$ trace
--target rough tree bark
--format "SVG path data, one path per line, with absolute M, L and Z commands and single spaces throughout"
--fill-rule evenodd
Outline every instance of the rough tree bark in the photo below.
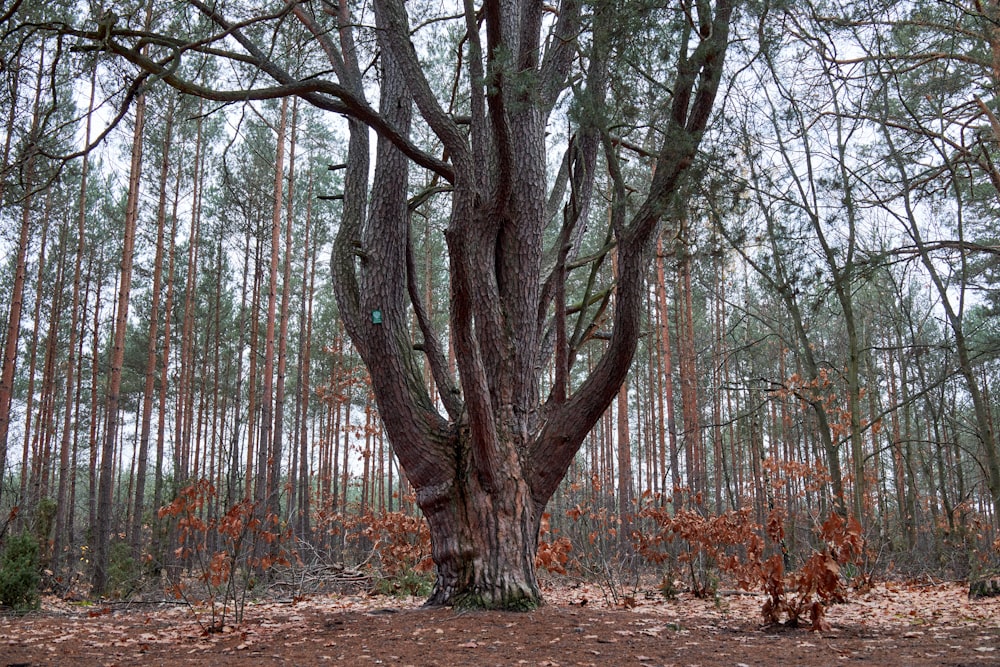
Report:
M 374 4 L 385 51 L 394 57 L 383 60 L 383 117 L 405 133 L 410 109 L 397 102 L 407 91 L 452 158 L 451 220 L 446 232 L 451 276 L 451 322 L 461 386 L 461 403 L 437 350 L 434 334 L 419 307 L 416 289 L 408 294 L 424 335 L 423 345 L 448 412 L 448 421 L 434 410 L 412 358 L 406 332 L 406 293 L 400 279 L 377 268 L 399 265 L 407 252 L 408 225 L 404 183 L 407 161 L 387 138 L 379 141 L 373 192 L 385 193 L 373 201 L 365 226 L 341 226 L 336 260 L 338 299 L 348 330 L 369 366 L 386 427 L 431 528 L 437 580 L 431 603 L 511 608 L 531 607 L 540 601 L 534 566 L 540 516 L 586 435 L 617 393 L 627 372 L 638 338 L 644 281 L 659 220 L 683 170 L 689 165 L 710 112 L 727 39 L 731 6 L 720 2 L 706 38 L 692 55 L 682 52 L 671 117 L 648 196 L 632 219 L 626 221 L 621 196 L 611 211 L 620 262 L 612 332 L 605 352 L 592 373 L 572 394 L 541 402 L 538 363 L 549 304 L 544 300 L 542 234 L 546 224 L 545 133 L 551 102 L 543 93 L 561 77 L 559 47 L 538 60 L 541 6 L 530 3 L 511 8 L 485 4 L 486 44 L 483 48 L 472 12 L 467 16 L 473 96 L 470 137 L 466 138 L 433 99 L 407 38 L 408 23 L 401 3 L 385 0 Z M 533 100 L 506 83 L 529 73 L 540 78 L 541 99 Z M 555 31 L 575 29 L 578 7 L 564 2 Z M 624 190 L 609 136 L 604 137 L 617 192 Z M 600 13 L 592 19 L 600 30 L 611 17 Z M 514 64 L 499 61 L 500 50 L 509 48 Z M 353 253 L 358 240 L 365 254 L 358 264 Z M 395 76 L 407 82 L 406 89 L 392 90 Z M 368 315 L 381 309 L 382 324 L 373 324 Z M 476 85 L 486 75 L 495 85 Z M 591 89 L 594 101 L 604 92 Z
M 271 49 L 202 0 L 188 0 L 218 28 L 217 41 L 179 43 L 175 36 L 154 58 L 142 55 L 134 31 L 75 31 L 183 92 L 222 102 L 296 95 L 318 108 L 347 116 L 349 132 L 341 217 L 332 261 L 336 296 L 344 326 L 367 367 L 386 431 L 430 527 L 437 580 L 429 603 L 522 609 L 541 603 L 534 565 L 541 514 L 590 430 L 616 396 L 636 349 L 645 298 L 644 283 L 660 221 L 697 151 L 719 87 L 735 0 L 681 2 L 674 13 L 676 73 L 660 106 L 668 111 L 658 128 L 655 171 L 645 191 L 631 202 L 618 159 L 619 144 L 609 131 L 607 64 L 632 36 L 621 25 L 622 12 L 643 21 L 647 15 L 632 6 L 562 0 L 553 8 L 538 0 L 466 1 L 458 71 L 469 103 L 455 113 L 442 107 L 414 46 L 404 0 L 374 0 L 380 102 L 376 110 L 365 99 L 370 87 L 359 64 L 370 44 L 354 37 L 372 18 L 351 16 L 348 2 L 330 3 L 317 15 L 310 4 L 291 4 L 260 21 L 286 22 L 290 13 L 308 30 L 327 59 L 322 71 L 293 76 Z M 554 300 L 568 271 L 603 261 L 607 248 L 590 263 L 577 259 L 596 173 L 597 153 L 603 146 L 613 193 L 610 238 L 620 262 L 612 305 L 598 297 L 598 312 L 610 329 L 599 359 L 587 377 L 568 373 L 581 343 L 594 339 L 596 320 L 569 344 L 564 331 L 553 332 L 553 315 L 567 308 Z M 430 171 L 449 186 L 417 195 L 415 202 L 437 195 L 450 212 L 445 237 L 450 280 L 449 329 L 453 349 L 447 351 L 423 305 L 410 245 L 408 186 L 413 166 Z M 252 90 L 217 90 L 183 79 L 176 64 L 188 47 L 218 59 L 236 44 L 231 60 L 254 65 L 268 82 Z M 572 193 L 547 191 L 547 138 L 555 106 L 564 93 L 582 96 L 566 158 L 572 166 Z M 421 149 L 409 137 L 414 112 L 439 143 L 435 155 Z M 551 363 L 558 369 L 559 387 L 543 397 L 543 383 Z M 378 133 L 373 174 L 370 178 L 369 129 Z M 429 392 L 421 371 L 426 358 L 437 392 Z M 552 229 L 558 248 L 545 249 L 546 231 Z M 409 324 L 415 318 L 421 340 L 412 342 Z M 446 359 L 453 350 L 458 373 L 453 377 Z M 562 230 L 549 225 L 561 207 Z

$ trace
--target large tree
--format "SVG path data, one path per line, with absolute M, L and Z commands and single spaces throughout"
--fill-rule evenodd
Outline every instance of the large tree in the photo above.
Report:
M 90 46 L 130 61 L 141 72 L 131 92 L 158 81 L 209 100 L 233 102 L 293 95 L 348 119 L 349 139 L 343 175 L 343 206 L 332 260 L 337 302 L 346 329 L 367 366 L 386 429 L 430 527 L 438 579 L 430 603 L 509 608 L 530 608 L 541 601 L 534 565 L 541 514 L 592 426 L 612 401 L 625 378 L 640 334 L 645 280 L 660 223 L 697 151 L 719 88 L 735 0 L 684 0 L 661 7 L 651 3 L 562 0 L 555 7 L 538 0 L 466 1 L 448 14 L 425 4 L 375 0 L 370 10 L 347 2 L 230 3 L 190 0 L 177 10 L 189 14 L 169 36 L 138 30 L 110 10 L 83 27 L 64 27 Z M 444 331 L 422 302 L 410 244 L 410 211 L 430 196 L 450 210 L 445 236 L 450 287 L 447 328 L 458 377 L 448 368 Z M 569 307 L 566 287 L 571 271 L 601 263 L 613 247 L 617 260 L 613 300 L 608 308 Z M 640 190 L 630 181 L 620 158 L 628 124 L 636 125 L 636 82 L 647 95 L 646 147 L 637 153 L 650 161 Z M 608 190 L 608 244 L 593 256 L 580 257 L 596 182 Z M 185 61 L 192 54 L 225 60 L 238 80 L 209 87 L 186 75 Z M 599 360 L 587 370 L 575 365 L 576 350 L 600 328 L 605 342 Z M 440 44 L 449 44 L 453 81 L 441 84 Z M 592 318 L 602 312 L 604 324 L 571 328 L 568 317 Z M 430 391 L 421 372 L 426 359 L 435 385 Z M 427 186 L 414 196 L 410 188 L 418 181 Z M 372 151 L 370 127 L 379 137 Z

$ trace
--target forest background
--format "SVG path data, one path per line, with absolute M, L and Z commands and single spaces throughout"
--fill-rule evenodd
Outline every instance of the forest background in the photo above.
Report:
M 547 509 L 538 564 L 599 577 L 617 597 L 641 570 L 663 576 L 665 593 L 677 585 L 710 590 L 721 575 L 745 575 L 730 559 L 756 562 L 762 583 L 775 554 L 785 570 L 802 567 L 819 553 L 842 579 L 919 574 L 976 579 L 995 571 L 1000 557 L 1000 472 L 992 386 L 998 375 L 998 257 L 1000 6 L 989 2 L 809 2 L 749 4 L 735 23 L 719 100 L 700 152 L 669 212 L 680 232 L 658 239 L 636 359 L 617 399 L 589 436 Z M 344 331 L 331 289 L 330 250 L 342 204 L 346 122 L 294 100 L 216 103 L 185 96 L 153 81 L 131 86 L 128 65 L 72 45 L 52 24 L 101 25 L 103 14 L 68 3 L 14 3 L 2 10 L 3 175 L 0 193 L 0 553 L 34 553 L 33 565 L 55 591 L 126 596 L 161 577 L 175 590 L 185 567 L 210 587 L 242 571 L 321 564 L 366 565 L 384 576 L 419 578 L 430 549 L 411 494 L 375 408 L 369 376 Z M 606 346 L 608 309 L 615 299 L 615 262 L 608 234 L 614 179 L 600 175 L 586 233 L 566 281 L 567 328 L 584 371 Z M 629 183 L 651 179 L 649 145 L 661 108 L 645 105 L 665 79 L 636 59 L 663 35 L 640 34 L 614 72 L 616 145 Z M 411 238 L 426 311 L 446 331 L 447 266 L 440 232 L 448 223 L 432 177 L 413 176 Z M 462 45 L 461 22 L 429 20 L 415 31 L 444 100 L 451 95 L 453 55 Z M 566 102 L 551 133 L 550 183 L 566 178 L 561 146 L 569 141 L 575 110 Z M 154 3 L 119 11 L 118 27 L 160 20 Z M 184 63 L 206 87 L 230 75 L 192 58 Z M 417 125 L 412 141 L 435 148 L 432 136 Z

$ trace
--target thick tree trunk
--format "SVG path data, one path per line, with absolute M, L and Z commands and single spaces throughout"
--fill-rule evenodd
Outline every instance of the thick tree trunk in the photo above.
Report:
M 701 49 L 682 59 L 665 140 L 647 198 L 627 221 L 626 188 L 610 136 L 602 135 L 615 188 L 611 219 L 619 260 L 611 333 L 603 352 L 586 379 L 555 391 L 546 404 L 539 398 L 550 300 L 560 290 L 544 288 L 542 244 L 546 225 L 545 131 L 547 115 L 555 101 L 543 82 L 539 100 L 520 97 L 506 81 L 520 75 L 497 57 L 514 33 L 522 40 L 514 48 L 518 68 L 539 67 L 541 12 L 488 3 L 484 8 L 486 44 L 482 44 L 476 15 L 467 14 L 472 121 L 468 133 L 439 109 L 411 45 L 405 7 L 399 0 L 377 0 L 373 5 L 383 53 L 380 116 L 405 137 L 410 127 L 411 100 L 444 146 L 453 167 L 440 173 L 451 182 L 451 215 L 445 235 L 451 279 L 450 330 L 461 389 L 450 375 L 430 320 L 420 305 L 409 244 L 408 160 L 398 143 L 380 136 L 368 209 L 368 128 L 353 122 L 344 183 L 344 210 L 334 250 L 335 290 L 344 325 L 368 367 L 384 424 L 430 527 L 437 580 L 430 604 L 529 610 L 542 602 L 534 567 L 541 513 L 591 429 L 619 392 L 637 346 L 645 297 L 644 282 L 660 220 L 699 144 L 718 84 L 731 7 L 722 1 Z M 446 415 L 437 411 L 416 358 L 409 323 L 415 314 L 423 338 L 418 348 L 425 354 Z M 556 29 L 567 37 L 576 30 L 576 6 L 565 6 Z M 598 85 L 592 92 L 599 107 L 605 89 Z M 612 15 L 603 12 L 598 22 L 608 30 Z M 519 31 L 510 32 L 508 22 L 524 21 Z M 558 91 L 560 72 L 549 70 Z M 559 355 L 574 359 L 561 342 Z
M 417 501 L 428 522 L 432 540 L 432 555 L 437 568 L 437 580 L 427 605 L 525 610 L 537 607 L 542 600 L 534 565 L 541 510 L 534 500 L 523 474 L 516 470 L 517 461 L 509 461 L 513 474 L 502 475 L 503 484 L 493 489 L 486 488 L 480 475 L 468 465 L 453 483 L 417 489 Z

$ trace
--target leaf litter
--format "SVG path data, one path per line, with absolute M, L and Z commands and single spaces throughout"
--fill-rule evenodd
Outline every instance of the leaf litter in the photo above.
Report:
M 447 666 L 468 664 L 471 658 L 479 665 L 747 665 L 777 664 L 823 665 L 842 660 L 863 660 L 875 663 L 921 665 L 995 664 L 1000 650 L 1000 598 L 970 600 L 962 584 L 883 583 L 827 610 L 828 631 L 762 625 L 763 595 L 732 592 L 704 600 L 685 593 L 668 602 L 651 592 L 617 608 L 604 606 L 600 586 L 550 583 L 545 592 L 548 605 L 529 613 L 473 612 L 421 608 L 422 599 L 361 595 L 321 595 L 289 601 L 265 601 L 248 604 L 243 623 L 206 634 L 195 616 L 199 609 L 172 605 L 112 604 L 95 611 L 51 597 L 43 599 L 41 610 L 24 616 L 0 615 L 0 665 L 196 665 L 211 660 L 213 666 L 309 664 Z

